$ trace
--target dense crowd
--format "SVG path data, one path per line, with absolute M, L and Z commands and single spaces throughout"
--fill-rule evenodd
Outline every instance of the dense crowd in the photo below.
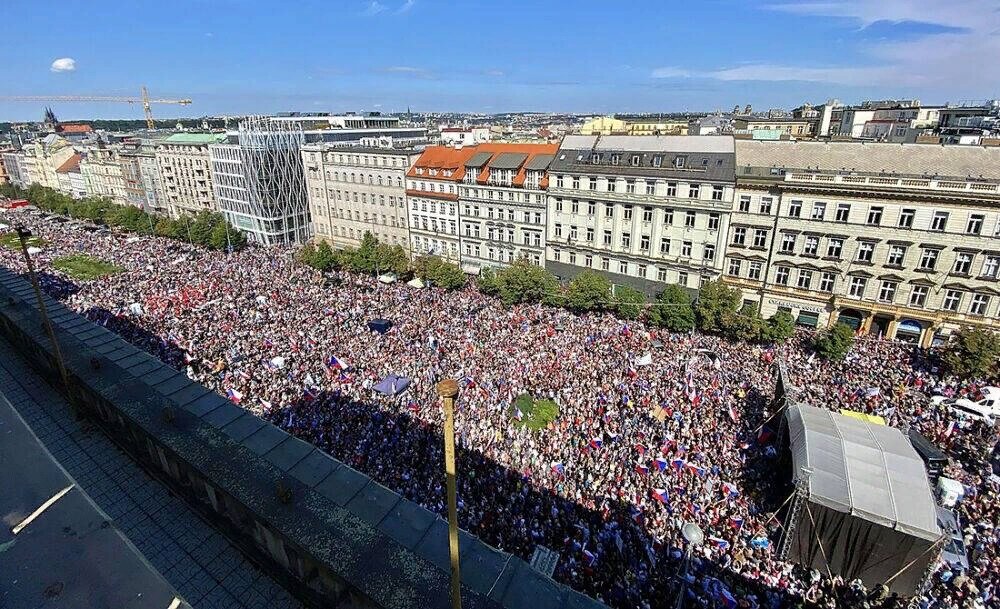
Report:
M 164 239 L 86 230 L 16 211 L 46 243 L 36 257 L 46 288 L 75 308 L 201 382 L 433 511 L 444 514 L 442 415 L 434 384 L 444 378 L 461 379 L 456 425 L 459 447 L 459 517 L 461 526 L 500 548 L 528 559 L 538 543 L 561 553 L 554 577 L 615 607 L 673 607 L 683 547 L 679 525 L 693 520 L 705 531 L 707 542 L 695 550 L 690 569 L 689 604 L 751 608 L 903 606 L 899 598 L 779 561 L 775 556 L 781 525 L 775 513 L 792 491 L 775 465 L 774 361 L 783 358 L 804 402 L 884 416 L 892 425 L 915 427 L 953 457 L 947 473 L 968 487 L 959 508 L 971 566 L 963 574 L 943 563 L 918 601 L 926 609 L 1000 607 L 998 536 L 994 526 L 1000 516 L 1000 486 L 989 470 L 990 429 L 978 424 L 954 425 L 946 407 L 931 405 L 929 394 L 973 394 L 988 381 L 945 379 L 920 350 L 886 341 L 859 339 L 844 362 L 832 363 L 814 356 L 803 334 L 778 347 L 735 344 L 713 336 L 666 333 L 604 314 L 581 316 L 541 305 L 506 307 L 470 288 L 454 293 L 390 284 L 347 273 L 320 274 L 294 262 L 291 250 L 253 248 L 227 255 Z M 85 252 L 123 267 L 123 272 L 90 282 L 72 282 L 49 267 L 54 256 Z M 511 402 L 522 392 L 557 401 L 560 416 L 547 428 L 534 432 L 519 423 Z M 392 373 L 412 381 L 398 396 L 375 392 L 374 385 Z M 0 247 L 0 265 L 23 270 L 19 252 Z M 375 317 L 393 322 L 384 335 L 367 327 Z

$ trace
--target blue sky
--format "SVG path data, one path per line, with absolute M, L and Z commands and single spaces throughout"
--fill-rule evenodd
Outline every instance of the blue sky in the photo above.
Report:
M 750 103 L 757 108 L 788 107 L 835 97 L 848 102 L 869 98 L 916 97 L 930 103 L 1000 96 L 1000 0 L 952 0 L 945 6 L 933 0 L 853 0 L 815 1 L 701 0 L 696 2 L 629 0 L 625 2 L 515 0 L 489 3 L 435 0 L 353 0 L 274 2 L 255 0 L 79 0 L 3 0 L 0 11 L 7 43 L 0 65 L 0 95 L 75 94 L 132 95 L 145 83 L 154 96 L 192 98 L 190 107 L 162 106 L 153 109 L 158 116 L 349 110 L 506 111 L 638 112 L 729 109 Z M 52 103 L 58 117 L 141 117 L 141 110 L 121 104 Z M 43 104 L 0 100 L 0 120 L 38 119 Z

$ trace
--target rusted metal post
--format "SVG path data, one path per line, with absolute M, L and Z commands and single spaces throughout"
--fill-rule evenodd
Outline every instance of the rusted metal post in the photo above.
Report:
M 451 568 L 451 587 L 452 609 L 461 609 L 461 592 L 459 559 L 456 476 L 454 422 L 454 404 L 459 392 L 458 383 L 452 379 L 447 379 L 437 384 L 437 390 L 443 401 L 445 418 L 444 425 L 445 459 L 449 530 L 449 544 Z

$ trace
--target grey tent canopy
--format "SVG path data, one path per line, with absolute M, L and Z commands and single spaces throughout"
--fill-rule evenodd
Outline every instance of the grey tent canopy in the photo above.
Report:
M 373 319 L 368 322 L 368 326 L 370 330 L 383 334 L 389 331 L 393 324 L 390 320 L 382 319 Z
M 829 570 L 848 579 L 860 578 L 870 587 L 890 580 L 890 591 L 913 594 L 921 583 L 929 565 L 937 559 L 942 534 L 937 524 L 935 506 L 923 462 L 906 436 L 897 429 L 807 405 L 793 404 L 786 409 L 784 425 L 792 463 L 793 478 L 800 490 L 798 510 L 792 509 L 784 534 L 790 538 L 782 544 L 784 558 L 823 571 Z
M 407 388 L 410 383 L 410 379 L 393 374 L 389 374 L 384 379 L 374 386 L 374 390 L 385 395 L 392 397 L 401 393 Z

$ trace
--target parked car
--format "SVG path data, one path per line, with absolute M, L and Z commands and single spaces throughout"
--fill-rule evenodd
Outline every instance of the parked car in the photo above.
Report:
M 1000 388 L 994 387 L 985 387 L 980 392 L 983 398 L 976 400 L 965 398 L 951 398 L 941 395 L 937 395 L 930 398 L 933 404 L 959 405 L 972 408 L 983 411 L 993 418 L 1000 416 Z
M 947 563 L 953 571 L 965 572 L 969 567 L 968 557 L 961 530 L 961 523 L 960 516 L 952 510 L 938 506 L 937 511 L 937 518 L 938 524 L 947 539 L 944 545 L 941 555 L 941 561 Z

